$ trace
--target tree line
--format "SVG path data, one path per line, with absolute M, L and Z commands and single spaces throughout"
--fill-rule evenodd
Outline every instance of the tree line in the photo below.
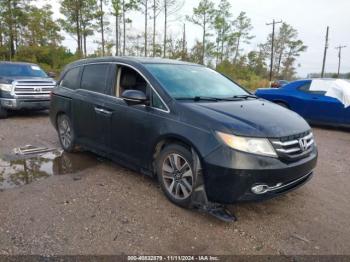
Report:
M 192 13 L 183 17 L 184 0 L 59 0 L 61 19 L 53 20 L 52 6 L 48 4 L 39 9 L 32 0 L 0 0 L 0 60 L 17 60 L 35 62 L 50 70 L 57 71 L 61 70 L 64 65 L 78 58 L 113 55 L 121 55 L 162 57 L 193 62 L 207 65 L 251 87 L 266 84 L 269 62 L 271 51 L 272 35 L 267 36 L 266 41 L 256 46 L 255 50 L 247 51 L 247 47 L 254 38 L 252 22 L 245 12 L 241 12 L 237 17 L 230 11 L 234 8 L 228 0 L 213 1 L 209 0 L 198 0 L 198 5 L 193 8 Z M 274 39 L 274 62 L 273 73 L 275 78 L 292 79 L 296 72 L 296 59 L 307 48 L 299 38 L 297 30 L 284 22 L 279 28 Z M 190 23 L 196 26 L 201 30 L 201 38 L 195 40 L 194 46 L 188 46 L 188 35 L 186 29 Z M 64 39 L 64 33 L 71 35 L 76 43 L 77 49 L 73 53 L 61 44 Z M 183 29 L 181 34 L 173 36 L 169 29 L 174 20 L 183 22 Z M 92 54 L 88 52 L 88 39 L 94 40 L 98 47 Z M 144 24 L 134 28 L 133 20 L 137 16 L 141 16 Z M 159 21 L 165 23 L 160 26 Z

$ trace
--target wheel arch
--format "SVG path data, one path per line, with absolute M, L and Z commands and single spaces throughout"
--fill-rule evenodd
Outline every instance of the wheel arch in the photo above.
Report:
M 168 134 L 160 137 L 157 140 L 154 144 L 152 148 L 152 152 L 151 161 L 152 165 L 153 173 L 156 174 L 155 161 L 159 155 L 162 150 L 168 145 L 171 144 L 178 144 L 183 146 L 189 150 L 190 152 L 193 150 L 195 151 L 201 162 L 202 160 L 200 152 L 196 146 L 188 139 L 180 135 L 172 134 Z
M 65 111 L 61 110 L 59 111 L 57 111 L 54 117 L 54 126 L 57 130 L 58 126 L 56 125 L 58 125 L 57 121 L 58 121 L 59 116 L 63 115 L 67 115 L 69 118 L 69 113 L 68 115 Z

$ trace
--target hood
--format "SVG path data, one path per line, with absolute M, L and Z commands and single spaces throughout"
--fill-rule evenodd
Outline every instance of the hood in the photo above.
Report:
M 293 135 L 308 131 L 310 127 L 303 118 L 294 112 L 273 103 L 260 99 L 256 99 L 254 100 L 250 100 L 227 102 L 186 103 L 185 106 L 220 123 L 224 128 L 228 128 L 230 130 L 220 130 L 218 131 L 231 132 L 236 135 L 245 136 L 260 137 L 275 138 Z
M 14 77 L 10 76 L 12 77 L 2 76 L 4 77 L 0 77 L 0 81 L 4 83 L 12 83 L 14 81 L 54 81 L 55 83 L 55 80 L 49 77 L 19 77 L 21 76 Z

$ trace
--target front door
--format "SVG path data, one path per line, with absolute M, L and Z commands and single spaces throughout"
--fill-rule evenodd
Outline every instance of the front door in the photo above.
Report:
M 162 117 L 156 117 L 157 114 L 166 114 L 166 107 L 160 99 L 156 108 L 153 106 L 152 99 L 154 93 L 147 80 L 137 72 L 132 69 L 125 66 L 120 66 L 116 73 L 115 97 L 105 100 L 105 107 L 109 110 L 113 112 L 111 118 L 111 146 L 114 154 L 126 163 L 143 168 L 149 168 L 149 160 L 147 157 L 152 151 L 152 146 L 155 139 L 158 135 L 159 122 L 162 121 Z M 150 99 L 150 105 L 128 105 L 121 97 L 123 92 L 128 89 L 131 89 L 143 91 Z

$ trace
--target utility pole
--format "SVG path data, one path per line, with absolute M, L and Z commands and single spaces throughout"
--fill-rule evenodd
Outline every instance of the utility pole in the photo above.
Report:
M 339 45 L 339 46 L 335 48 L 338 49 L 338 59 L 339 57 L 338 66 L 338 71 L 337 76 L 339 79 L 340 73 L 341 59 L 342 49 L 347 47 L 348 46 L 343 46 Z
M 104 30 L 104 20 L 103 15 L 104 17 L 103 6 L 103 0 L 100 0 L 100 9 L 101 15 L 100 20 L 101 30 L 102 46 L 102 56 L 105 56 L 105 47 Z
M 167 50 L 166 51 L 167 39 L 167 22 L 168 16 L 167 18 L 168 14 L 168 5 L 167 7 L 168 2 L 166 1 L 164 1 L 164 37 L 163 50 L 164 48 L 163 53 L 163 57 L 166 58 L 166 52 Z
M 186 58 L 186 44 L 187 46 L 186 39 L 186 25 L 184 22 L 183 27 L 183 34 L 182 49 L 182 60 L 184 61 Z
M 270 81 L 272 81 L 273 73 L 273 67 L 274 51 L 274 46 L 275 30 L 275 25 L 278 24 L 282 23 L 282 21 L 280 21 L 276 22 L 274 18 L 272 23 L 269 23 L 265 24 L 269 26 L 272 25 L 272 32 L 271 49 L 271 54 L 270 71 L 270 78 L 269 76 Z
M 156 35 L 156 26 L 157 10 L 157 0 L 153 0 L 153 36 L 152 40 L 153 50 L 153 57 L 157 56 L 156 55 L 156 39 L 155 41 Z
M 329 26 L 327 26 L 326 36 L 325 45 L 324 53 L 323 62 L 321 76 L 322 79 L 324 76 L 325 71 L 325 67 L 327 52 L 329 45 L 328 40 L 329 42 L 328 36 L 329 38 Z
M 126 8 L 125 4 L 126 6 L 125 0 L 123 0 L 122 3 L 123 20 L 123 50 L 122 55 L 125 56 L 126 50 L 126 18 L 125 16 Z
M 119 54 L 119 33 L 120 29 L 119 22 L 119 15 L 117 12 L 115 16 L 116 20 L 116 25 L 115 29 L 116 39 L 116 50 L 115 55 L 118 56 Z M 120 11 L 115 11 L 118 12 Z
M 145 34 L 144 38 L 145 36 L 144 42 L 145 40 L 144 46 L 145 44 L 144 51 L 144 56 L 147 57 L 148 51 L 147 53 L 148 45 L 147 47 L 148 41 L 148 34 L 147 30 L 148 24 L 148 0 L 145 0 L 144 4 L 145 6 Z

